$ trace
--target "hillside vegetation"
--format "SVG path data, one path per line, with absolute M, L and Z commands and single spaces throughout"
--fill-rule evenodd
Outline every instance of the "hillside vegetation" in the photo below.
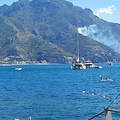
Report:
M 119 42 L 119 38 L 120 24 L 110 23 L 100 19 L 96 15 L 95 17 L 90 9 L 83 9 L 79 7 L 75 6 L 71 3 L 64 0 L 31 0 L 33 1 L 25 0 L 20 0 L 14 3 L 10 6 L 4 5 L 0 7 L 0 58 L 1 62 L 5 62 L 12 63 L 23 61 L 29 61 L 33 62 L 36 61 L 40 62 L 45 60 L 50 63 L 69 63 L 73 62 L 77 57 L 77 28 L 80 27 L 87 26 L 95 24 L 99 26 L 99 29 L 111 29 L 112 33 Z M 111 48 L 103 44 L 81 34 L 79 34 L 80 46 L 80 56 L 86 60 L 90 59 L 94 62 L 106 62 L 108 61 L 119 62 L 119 54 Z

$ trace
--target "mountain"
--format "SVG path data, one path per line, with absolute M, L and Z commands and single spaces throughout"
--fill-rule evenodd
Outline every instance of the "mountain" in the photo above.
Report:
M 74 61 L 77 57 L 77 31 L 78 27 L 82 27 L 92 25 L 97 25 L 99 30 L 104 30 L 104 35 L 113 35 L 116 40 L 120 41 L 119 33 L 120 29 L 120 24 L 110 23 L 101 19 L 94 15 L 90 9 L 83 9 L 79 7 L 75 6 L 71 3 L 64 0 L 19 0 L 18 2 L 14 2 L 11 6 L 4 5 L 0 7 L 0 30 L 1 28 L 0 37 L 0 58 L 1 62 L 8 63 L 17 63 L 23 61 L 30 62 L 39 61 L 37 62 L 46 61 L 52 63 L 70 63 Z M 79 33 L 80 47 L 80 56 L 86 60 L 90 59 L 94 62 L 106 62 L 108 61 L 119 62 L 119 58 L 120 54 L 113 49 L 89 37 Z M 110 34 L 107 29 L 112 32 Z

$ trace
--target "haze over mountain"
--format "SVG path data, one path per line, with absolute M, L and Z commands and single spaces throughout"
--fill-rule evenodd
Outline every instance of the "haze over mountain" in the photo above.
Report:
M 83 31 L 79 34 L 80 46 L 80 56 L 86 60 L 90 59 L 94 62 L 106 62 L 108 61 L 119 62 L 119 49 L 111 45 L 116 41 L 119 47 L 120 35 L 119 36 L 120 28 L 119 24 L 110 23 L 101 19 L 94 15 L 90 9 L 83 9 L 79 7 L 73 6 L 73 4 L 64 0 L 20 0 L 14 3 L 10 6 L 4 5 L 0 7 L 0 60 L 2 61 L 11 63 L 19 61 L 36 61 L 40 62 L 45 60 L 50 63 L 68 63 L 73 62 L 73 60 L 77 58 L 77 34 L 78 26 L 82 31 L 85 25 L 87 29 Z M 86 34 L 88 31 L 88 27 L 92 26 L 90 25 L 97 27 L 97 32 Z M 113 43 L 110 45 L 108 45 L 111 40 L 112 39 L 108 39 L 103 41 L 102 38 L 112 38 Z M 100 39 L 95 39 L 99 36 L 99 32 L 101 35 Z

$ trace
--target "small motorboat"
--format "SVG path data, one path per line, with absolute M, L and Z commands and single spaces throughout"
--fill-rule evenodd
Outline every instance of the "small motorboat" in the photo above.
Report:
M 108 60 L 108 65 L 113 65 L 113 63 L 109 61 Z
M 102 66 L 95 66 L 95 68 L 103 69 L 102 68 Z
M 21 68 L 20 68 L 17 67 L 14 69 L 19 71 L 23 69 Z
M 100 74 L 100 81 L 114 81 L 106 76 L 106 78 L 104 80 Z
M 105 80 L 107 79 L 103 79 L 99 81 L 112 81 L 114 80 L 110 79 Z

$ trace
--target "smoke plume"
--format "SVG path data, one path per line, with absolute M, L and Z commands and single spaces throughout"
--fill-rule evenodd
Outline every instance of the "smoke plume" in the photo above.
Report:
M 98 25 L 93 24 L 95 25 L 86 26 L 77 28 L 79 29 L 78 30 L 79 33 L 85 35 L 83 36 L 87 36 L 93 39 L 106 45 L 110 47 L 115 50 L 115 51 L 120 52 L 120 42 L 116 40 L 110 32 L 111 31 L 99 30 L 97 26 Z

